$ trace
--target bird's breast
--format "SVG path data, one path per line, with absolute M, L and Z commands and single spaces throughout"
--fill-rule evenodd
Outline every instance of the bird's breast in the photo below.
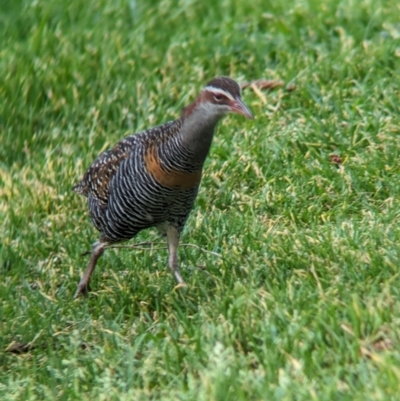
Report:
M 147 173 L 159 184 L 167 188 L 187 190 L 197 187 L 200 184 L 202 173 L 201 169 L 189 172 L 171 168 L 167 168 L 163 166 L 157 153 L 155 148 L 151 147 L 146 152 L 144 156 L 144 163 Z

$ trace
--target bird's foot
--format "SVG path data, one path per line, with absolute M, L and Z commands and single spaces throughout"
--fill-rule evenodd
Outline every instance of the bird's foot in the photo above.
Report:
M 84 282 L 80 282 L 76 291 L 74 295 L 74 299 L 76 299 L 81 295 L 86 298 L 91 290 L 90 286 L 89 284 Z
M 178 284 L 173 288 L 174 291 L 181 288 L 188 288 L 188 285 L 184 282 L 182 282 Z
M 175 278 L 178 283 L 178 286 L 187 286 L 180 273 L 180 271 L 179 269 L 175 267 L 176 268 L 171 269 Z

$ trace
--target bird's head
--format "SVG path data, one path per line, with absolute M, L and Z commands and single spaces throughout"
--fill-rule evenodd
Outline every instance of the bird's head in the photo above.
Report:
M 184 109 L 183 115 L 188 116 L 195 111 L 200 111 L 209 116 L 221 117 L 228 113 L 235 113 L 240 114 L 247 118 L 252 119 L 254 118 L 251 112 L 241 98 L 241 90 L 239 85 L 232 79 L 228 77 L 217 77 L 207 83 L 203 89 L 199 96 L 193 104 Z

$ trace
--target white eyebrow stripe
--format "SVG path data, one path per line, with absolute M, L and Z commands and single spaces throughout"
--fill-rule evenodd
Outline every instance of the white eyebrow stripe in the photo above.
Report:
M 212 92 L 213 93 L 217 93 L 221 94 L 225 96 L 231 100 L 235 100 L 233 96 L 228 92 L 222 89 L 211 86 L 207 86 L 203 89 L 206 91 Z

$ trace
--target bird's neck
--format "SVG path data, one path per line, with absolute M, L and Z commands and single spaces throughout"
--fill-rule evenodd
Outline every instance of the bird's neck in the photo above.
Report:
M 180 134 L 181 138 L 181 142 L 184 146 L 193 156 L 193 162 L 197 164 L 203 164 L 209 151 L 212 141 L 216 125 L 222 116 L 218 114 L 211 108 L 195 102 L 195 103 L 184 109 L 182 115 L 183 124 Z

